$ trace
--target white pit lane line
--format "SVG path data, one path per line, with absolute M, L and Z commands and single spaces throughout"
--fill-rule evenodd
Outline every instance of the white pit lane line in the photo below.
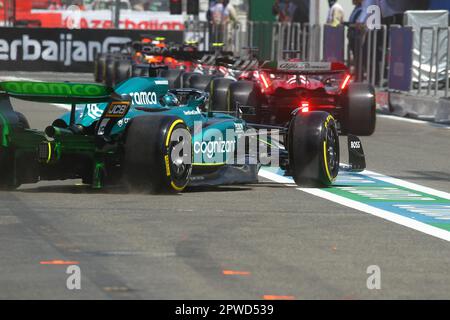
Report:
M 390 211 L 380 209 L 373 206 L 325 191 L 327 189 L 311 188 L 295 188 L 298 190 L 327 200 L 383 219 L 409 228 L 435 237 L 446 241 L 450 241 L 450 232 L 445 230 Z M 359 174 L 372 178 L 397 186 L 425 193 L 445 199 L 450 200 L 450 194 L 448 193 L 387 176 L 367 170 Z M 289 186 L 295 186 L 294 180 L 290 177 L 283 176 L 277 173 L 272 172 L 262 167 L 259 172 L 259 176 L 275 182 Z
M 448 125 L 437 123 L 430 121 L 421 120 L 417 119 L 414 119 L 403 117 L 393 115 L 385 114 L 377 114 L 377 118 L 389 119 L 390 120 L 398 121 L 415 124 L 431 126 L 432 127 L 437 128 L 450 130 L 450 125 Z
M 450 232 L 415 220 L 395 213 L 384 210 L 353 200 L 316 188 L 295 188 L 298 190 L 342 205 L 359 211 L 364 212 L 395 223 L 438 238 L 446 241 L 450 241 Z M 417 191 L 427 193 L 445 199 L 450 200 L 450 194 L 445 192 L 419 185 L 366 170 L 362 174 L 391 184 Z M 296 186 L 292 178 L 283 176 L 266 170 L 263 167 L 259 172 L 259 176 L 275 182 L 289 186 Z M 450 126 L 442 125 L 420 120 L 404 118 L 388 115 L 377 115 L 377 117 L 423 125 L 430 125 L 441 128 L 450 129 Z M 41 81 L 41 80 L 17 77 L 4 76 L 0 79 L 6 81 Z M 70 111 L 71 106 L 62 104 L 51 104 L 57 107 Z

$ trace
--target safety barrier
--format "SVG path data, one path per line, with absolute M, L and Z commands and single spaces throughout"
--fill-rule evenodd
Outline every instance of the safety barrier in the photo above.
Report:
M 417 85 L 418 94 L 422 94 L 423 84 L 424 82 L 426 85 L 426 95 L 430 95 L 439 96 L 439 87 L 443 87 L 444 94 L 445 98 L 449 96 L 449 76 L 448 72 L 449 68 L 450 40 L 449 42 L 450 32 L 450 28 L 426 27 L 420 28 L 420 42 L 418 56 L 419 54 L 419 61 Z M 423 44 L 423 41 L 426 31 L 431 31 L 431 49 L 429 57 L 431 62 L 427 65 L 423 62 L 427 59 L 426 48 Z M 447 37 L 441 41 L 442 35 Z M 424 69 L 428 69 L 428 72 L 424 72 Z M 445 53 L 441 54 L 443 50 Z M 432 90 L 434 85 L 433 93 Z
M 425 27 L 420 29 L 420 46 L 413 38 L 414 31 L 410 28 L 396 25 L 387 26 L 383 24 L 379 29 L 369 30 L 359 25 L 343 25 L 339 27 L 333 27 L 326 25 L 315 25 L 295 23 L 261 22 L 250 21 L 246 23 L 235 22 L 217 25 L 206 22 L 187 22 L 185 37 L 196 38 L 200 43 L 202 49 L 209 50 L 213 42 L 223 42 L 225 50 L 234 52 L 237 56 L 242 56 L 245 52 L 245 48 L 258 48 L 258 54 L 260 58 L 274 60 L 292 58 L 297 58 L 307 61 L 342 61 L 349 66 L 357 81 L 369 83 L 377 87 L 402 91 L 411 91 L 420 95 L 449 97 L 449 75 L 448 77 L 450 46 L 450 28 Z M 424 44 L 423 38 L 432 38 L 431 48 Z M 390 56 L 391 46 L 395 46 L 395 56 Z

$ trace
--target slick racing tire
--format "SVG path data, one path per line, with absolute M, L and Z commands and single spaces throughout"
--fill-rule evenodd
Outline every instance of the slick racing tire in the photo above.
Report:
M 20 184 L 14 176 L 15 172 L 14 165 L 14 151 L 10 147 L 6 147 L 0 146 L 0 190 L 14 190 L 20 186 Z M 15 112 L 17 116 L 17 121 L 15 126 L 18 130 L 29 129 L 30 127 L 29 122 L 23 114 L 19 112 Z M 3 128 L 0 122 L 0 132 Z
M 94 77 L 95 81 L 99 83 L 103 82 L 104 78 L 105 67 L 106 61 L 106 55 L 104 54 L 98 54 L 95 60 L 94 65 Z
M 260 108 L 264 100 L 264 97 L 258 85 L 251 81 L 242 80 L 230 84 L 228 93 L 227 102 L 227 111 L 236 111 L 237 106 L 240 105 L 254 108 L 254 115 L 248 115 L 243 118 L 252 122 L 257 123 L 261 122 Z
M 227 102 L 228 92 L 230 85 L 236 81 L 232 79 L 221 78 L 217 78 L 210 81 L 208 89 L 210 93 L 210 99 L 211 111 L 229 111 Z
M 149 75 L 149 67 L 146 65 L 132 65 L 131 68 L 131 77 L 148 77 Z
M 132 119 L 127 127 L 126 138 L 124 149 L 124 181 L 126 186 L 133 190 L 155 193 L 177 193 L 183 191 L 189 182 L 192 168 L 191 162 L 192 154 L 186 154 L 184 158 L 182 153 L 172 151 L 181 149 L 180 146 L 184 143 L 191 144 L 191 137 L 188 129 L 184 122 L 179 118 L 174 116 L 152 115 L 137 117 Z M 183 148 L 185 152 L 192 149 L 189 144 L 189 148 Z M 189 159 L 189 161 L 184 161 L 184 159 Z
M 199 90 L 204 91 L 208 90 L 209 85 L 212 80 L 218 77 L 210 75 L 202 75 L 198 74 L 192 76 L 189 81 L 189 88 L 191 88 Z
M 169 89 L 178 89 L 182 87 L 182 76 L 184 72 L 183 70 L 175 69 L 169 69 L 167 70 L 159 70 L 158 72 L 158 76 L 167 79 L 169 83 Z
M 325 112 L 317 111 L 306 113 L 297 113 L 291 121 L 289 128 L 289 168 L 297 185 L 303 186 L 320 187 L 326 187 L 331 185 L 337 176 L 339 171 L 339 138 L 335 120 L 331 115 Z
M 348 88 L 347 94 L 344 97 L 344 108 L 345 112 L 343 133 L 347 134 L 351 134 L 359 136 L 369 136 L 374 133 L 376 125 L 376 110 L 375 91 L 372 85 L 360 83 L 351 83 Z
M 105 62 L 105 66 L 104 81 L 105 85 L 109 86 L 110 87 L 114 86 L 116 82 L 115 79 L 115 64 L 116 58 L 112 57 L 108 57 Z
M 201 74 L 193 72 L 186 72 L 182 74 L 181 80 L 182 88 L 191 88 L 190 85 L 190 80 L 192 77 L 197 75 L 201 75 Z
M 132 65 L 131 60 L 129 60 L 123 59 L 125 60 L 120 60 L 116 61 L 115 70 L 115 80 L 116 84 L 118 84 L 130 78 L 131 76 L 131 71 Z
M 0 169 L 1 167 L 0 176 L 0 190 L 4 190 L 6 191 L 10 190 L 14 190 L 20 186 L 20 183 L 17 182 L 14 176 L 15 171 L 14 168 L 14 151 L 7 147 L 0 146 Z

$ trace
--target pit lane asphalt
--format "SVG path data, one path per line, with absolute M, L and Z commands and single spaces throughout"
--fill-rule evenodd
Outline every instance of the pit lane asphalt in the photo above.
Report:
M 291 296 L 296 299 L 385 299 L 450 298 L 450 243 L 393 223 L 313 196 L 285 186 L 262 179 L 259 185 L 190 190 L 177 196 L 158 196 L 126 193 L 115 188 L 95 192 L 75 181 L 47 182 L 23 186 L 15 192 L 0 192 L 0 298 L 5 299 L 212 299 L 261 299 L 264 295 Z M 444 191 L 450 192 L 450 130 L 432 125 L 408 123 L 379 117 L 376 135 L 362 139 L 370 170 Z M 15 109 L 26 114 L 32 127 L 42 129 L 65 110 L 52 105 L 36 104 L 15 100 Z M 40 265 L 49 260 L 79 261 L 82 290 L 67 290 L 66 285 L 66 265 Z M 82 81 L 93 79 L 90 75 L 42 73 L 2 73 L 0 77 L 21 77 L 29 79 Z M 368 290 L 366 269 L 370 264 L 381 267 L 382 290 Z M 225 275 L 224 270 L 243 271 L 243 275 Z

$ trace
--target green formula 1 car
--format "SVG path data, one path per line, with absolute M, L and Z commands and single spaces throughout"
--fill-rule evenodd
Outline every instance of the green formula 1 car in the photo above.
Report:
M 0 83 L 0 188 L 10 190 L 23 184 L 46 180 L 80 179 L 96 188 L 111 184 L 122 184 L 131 188 L 153 192 L 181 192 L 186 186 L 241 184 L 257 182 L 262 156 L 268 158 L 292 175 L 297 183 L 303 185 L 330 185 L 338 174 L 339 166 L 339 141 L 334 118 L 325 112 L 298 113 L 286 128 L 280 128 L 276 142 L 272 140 L 272 128 L 254 127 L 242 120 L 239 114 L 216 113 L 210 111 L 208 94 L 194 89 L 168 89 L 167 79 L 138 77 L 126 80 L 114 88 L 88 83 L 59 83 L 8 81 Z M 44 131 L 30 129 L 26 117 L 15 111 L 11 104 L 10 97 L 36 102 L 68 104 L 72 106 L 71 111 L 50 123 Z M 359 171 L 364 165 L 364 156 L 358 139 L 351 136 L 351 156 L 353 168 Z M 257 141 L 255 149 L 251 147 L 251 141 Z

